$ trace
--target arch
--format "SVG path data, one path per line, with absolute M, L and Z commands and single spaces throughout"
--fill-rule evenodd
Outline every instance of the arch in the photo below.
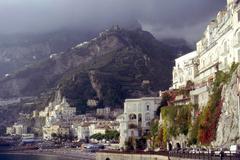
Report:
M 129 120 L 136 120 L 137 118 L 136 114 L 129 114 Z
M 142 114 L 140 112 L 138 115 L 138 122 L 142 122 Z
M 147 112 L 148 111 L 150 110 L 150 106 L 148 104 L 146 107 Z
M 110 158 L 106 158 L 106 160 L 110 160 Z

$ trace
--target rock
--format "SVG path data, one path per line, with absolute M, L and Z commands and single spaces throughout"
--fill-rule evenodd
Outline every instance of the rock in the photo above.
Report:
M 239 114 L 238 101 L 239 97 L 237 91 L 238 86 L 237 85 L 237 76 L 240 76 L 240 67 L 238 67 L 238 69 L 234 72 L 232 77 L 229 83 L 225 85 L 224 86 L 222 92 L 222 98 L 224 99 L 222 108 L 222 112 L 219 121 L 217 129 L 216 140 L 213 144 L 215 146 L 228 147 L 233 144 L 240 143 L 240 138 L 239 140 L 240 135 L 239 124 L 240 126 L 239 120 L 240 116 Z

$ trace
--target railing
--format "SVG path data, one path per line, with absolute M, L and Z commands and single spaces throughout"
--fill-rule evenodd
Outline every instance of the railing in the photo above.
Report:
M 240 154 L 232 153 L 230 151 L 223 153 L 214 154 L 214 152 L 206 151 L 198 151 L 193 153 L 189 152 L 175 151 L 170 151 L 169 153 L 169 157 L 170 159 L 176 157 L 174 158 L 191 159 L 208 160 L 240 160 Z
M 159 152 L 150 151 L 146 152 L 142 151 L 115 151 L 103 150 L 97 152 L 103 153 L 122 154 L 129 154 L 148 155 L 159 155 L 168 157 L 169 160 L 176 159 L 185 159 L 210 160 L 240 160 L 240 154 L 231 153 L 229 150 L 228 153 L 220 154 L 220 151 L 217 155 L 213 153 L 215 152 L 205 151 L 198 151 L 193 153 L 189 152 L 175 151 L 166 152 L 168 151 L 157 151 Z

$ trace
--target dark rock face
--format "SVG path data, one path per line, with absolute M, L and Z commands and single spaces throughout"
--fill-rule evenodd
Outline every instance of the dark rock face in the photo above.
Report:
M 171 81 L 171 76 L 174 59 L 179 51 L 179 48 L 170 46 L 162 43 L 155 39 L 151 34 L 140 29 L 132 30 L 125 30 L 118 27 L 114 27 L 104 32 L 100 33 L 98 37 L 88 42 L 80 44 L 65 52 L 54 56 L 36 64 L 32 65 L 27 68 L 1 80 L 0 81 L 0 99 L 8 99 L 18 97 L 33 97 L 29 102 L 34 102 L 32 106 L 38 109 L 41 103 L 45 103 L 52 99 L 49 95 L 53 94 L 56 90 L 60 91 L 62 95 L 66 97 L 69 103 L 78 108 L 79 111 L 83 112 L 88 109 L 86 105 L 88 99 L 95 99 L 99 101 L 99 105 L 116 106 L 121 106 L 125 98 L 135 98 L 133 97 L 156 95 L 159 90 L 169 88 Z M 185 53 L 189 51 L 189 47 L 182 47 L 181 51 Z

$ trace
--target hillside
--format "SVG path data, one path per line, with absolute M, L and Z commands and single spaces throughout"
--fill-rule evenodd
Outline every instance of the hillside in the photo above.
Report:
M 148 96 L 157 95 L 159 90 L 169 88 L 171 81 L 171 69 L 174 62 L 174 59 L 179 52 L 189 52 L 189 47 L 173 47 L 158 41 L 149 33 L 140 29 L 134 30 L 127 30 L 114 27 L 101 33 L 98 37 L 88 42 L 82 43 L 63 53 L 58 54 L 36 64 L 30 66 L 18 72 L 0 80 L 0 100 L 0 105 L 8 104 L 9 107 L 4 107 L 5 110 L 11 113 L 9 110 L 17 110 L 13 108 L 18 107 L 18 112 L 29 112 L 35 109 L 40 109 L 49 101 L 56 91 L 60 91 L 62 95 L 66 97 L 68 102 L 77 108 L 79 112 L 85 112 L 88 108 L 86 104 L 88 99 L 94 99 L 100 101 L 99 106 L 121 106 L 124 99 L 142 96 Z M 19 102 L 15 102 L 18 97 Z M 9 122 L 5 119 L 3 120 Z
M 56 54 L 67 50 L 78 43 L 88 40 L 96 35 L 97 31 L 88 32 L 80 30 L 75 29 L 71 30 L 65 30 L 53 31 L 48 33 L 28 34 L 0 35 L 0 77 L 2 77 L 6 74 L 10 74 L 14 72 L 20 68 L 27 67 L 27 66 L 40 61 L 48 59 L 51 54 Z

